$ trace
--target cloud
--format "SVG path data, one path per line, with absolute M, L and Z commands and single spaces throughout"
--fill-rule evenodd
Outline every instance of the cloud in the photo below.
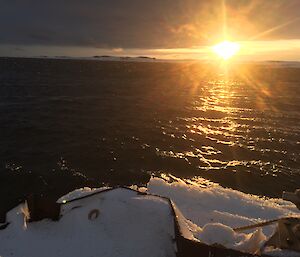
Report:
M 224 20 L 227 24 L 226 33 L 234 39 L 241 40 L 251 39 L 258 35 L 260 40 L 269 39 L 277 39 L 300 38 L 300 22 L 299 18 L 300 0 L 294 0 L 212 0 L 208 1 L 202 0 L 106 0 L 90 0 L 86 1 L 76 0 L 71 1 L 49 0 L 40 1 L 36 0 L 0 0 L 0 44 L 33 45 L 78 46 L 118 49 L 139 48 L 170 48 L 187 47 L 210 44 L 222 38 L 224 33 Z

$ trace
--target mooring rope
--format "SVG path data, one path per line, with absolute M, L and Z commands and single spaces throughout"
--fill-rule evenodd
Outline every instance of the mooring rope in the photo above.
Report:
M 239 232 L 244 230 L 253 229 L 258 227 L 262 227 L 273 224 L 274 223 L 282 219 L 287 218 L 292 218 L 290 217 L 281 217 L 283 218 L 279 218 L 275 219 L 262 222 L 258 223 L 245 226 L 239 227 L 232 229 L 236 232 Z

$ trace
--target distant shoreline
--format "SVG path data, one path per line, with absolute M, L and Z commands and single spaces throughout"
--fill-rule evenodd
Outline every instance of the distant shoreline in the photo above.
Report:
M 58 56 L 0 56 L 0 59 L 31 59 L 54 60 L 82 60 L 91 61 L 126 62 L 131 62 L 154 63 L 182 63 L 187 62 L 202 63 L 206 63 L 211 64 L 217 62 L 210 60 L 186 59 L 159 59 L 154 57 L 144 56 L 130 57 L 132 56 L 115 56 L 104 55 L 100 56 L 82 57 Z M 286 61 L 270 60 L 265 61 L 235 61 L 232 63 L 245 64 L 256 64 L 260 65 L 262 64 L 282 67 L 287 68 L 300 68 L 300 61 Z

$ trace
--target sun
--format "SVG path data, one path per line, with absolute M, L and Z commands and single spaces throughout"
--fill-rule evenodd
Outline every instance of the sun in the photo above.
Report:
M 212 47 L 213 52 L 223 59 L 226 60 L 227 60 L 236 54 L 237 54 L 240 49 L 240 44 L 236 43 L 237 42 L 224 41 Z

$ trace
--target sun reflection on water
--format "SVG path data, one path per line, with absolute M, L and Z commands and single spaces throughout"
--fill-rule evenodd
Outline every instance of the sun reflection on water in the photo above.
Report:
M 286 133 L 284 126 L 278 123 L 274 124 L 274 119 L 281 118 L 282 115 L 276 109 L 273 102 L 269 104 L 268 99 L 274 97 L 272 91 L 267 83 L 262 83 L 247 76 L 248 74 L 242 72 L 242 77 L 247 78 L 242 80 L 227 79 L 227 74 L 219 74 L 218 79 L 200 82 L 195 79 L 193 90 L 191 91 L 193 102 L 187 107 L 188 111 L 186 116 L 177 117 L 177 120 L 167 126 L 163 127 L 163 134 L 172 138 L 185 141 L 186 143 L 186 152 L 178 149 L 167 150 L 157 149 L 156 154 L 163 158 L 170 158 L 181 159 L 191 165 L 197 163 L 198 170 L 205 170 L 209 171 L 220 170 L 229 170 L 233 172 L 241 168 L 247 172 L 253 172 L 254 168 L 262 174 L 268 174 L 272 176 L 277 176 L 278 172 L 282 172 L 283 168 L 282 162 L 272 163 L 264 155 L 277 155 L 284 156 L 288 153 L 285 145 L 284 147 L 285 138 L 279 133 Z M 286 167 L 284 172 L 289 172 Z

